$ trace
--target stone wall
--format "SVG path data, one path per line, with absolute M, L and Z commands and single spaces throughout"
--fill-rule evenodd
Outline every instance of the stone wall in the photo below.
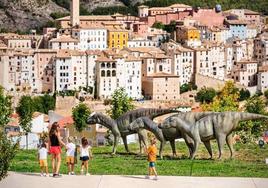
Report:
M 195 77 L 195 81 L 196 79 L 195 84 L 197 85 L 198 89 L 202 88 L 203 87 L 211 87 L 217 90 L 221 89 L 224 85 L 227 80 L 224 81 L 213 78 L 207 76 L 199 75 L 201 74 L 196 74 Z M 241 85 L 236 83 L 236 87 L 241 88 L 245 88 L 245 87 Z

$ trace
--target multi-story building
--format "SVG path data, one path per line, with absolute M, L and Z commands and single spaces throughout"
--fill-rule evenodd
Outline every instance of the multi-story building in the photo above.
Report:
M 82 51 L 72 50 L 58 50 L 57 54 L 55 58 L 55 77 L 56 85 L 55 87 L 56 91 L 75 90 L 79 90 L 79 88 L 83 87 L 87 87 L 87 58 L 86 53 Z
M 193 81 L 194 71 L 194 52 L 192 49 L 188 48 L 186 48 L 174 42 L 170 42 L 161 46 L 164 51 L 170 56 L 172 60 L 171 63 L 171 72 L 174 76 L 175 75 L 179 76 L 180 83 L 181 85 Z
M 236 38 L 234 37 L 238 37 L 240 39 L 246 39 L 247 35 L 247 22 L 242 20 L 225 20 L 225 23 L 228 27 L 230 29 L 231 37 Z
M 180 26 L 176 28 L 176 38 L 178 42 L 184 45 L 186 45 L 192 47 L 200 46 L 201 44 L 200 36 L 200 32 L 197 28 L 190 26 Z
M 37 65 L 35 59 L 34 52 L 31 50 L 11 50 L 7 52 L 2 54 L 1 55 L 1 69 L 3 70 L 5 77 L 3 77 L 1 85 L 8 90 L 27 91 L 37 92 L 38 90 L 38 86 L 36 78 L 37 74 Z
M 98 49 L 99 50 L 103 50 L 107 48 L 107 29 L 102 26 L 97 26 L 91 25 L 93 26 L 89 26 L 86 28 L 72 29 L 72 38 L 74 38 L 78 40 L 79 42 L 77 48 L 77 49 L 82 50 L 94 50 Z
M 96 60 L 96 64 L 97 84 L 98 88 L 97 89 L 98 96 L 101 98 L 110 98 L 115 90 L 120 87 L 124 88 L 129 97 L 134 98 L 132 99 L 137 99 L 141 98 L 141 61 L 139 58 L 132 56 L 129 52 L 124 50 L 120 51 L 111 50 L 107 50 Z
M 21 35 L 13 33 L 2 33 L 0 36 L 0 40 L 1 40 L 9 47 L 7 48 L 20 49 L 30 49 L 36 47 L 36 44 L 38 40 L 39 36 L 29 35 Z
M 157 73 L 154 73 L 150 75 L 143 80 L 142 86 L 143 94 L 146 99 L 155 100 L 165 100 L 163 101 L 170 100 L 179 100 L 180 98 L 180 91 L 179 76 L 161 72 Z
M 234 67 L 231 73 L 231 78 L 236 82 L 246 87 L 252 87 L 257 85 L 257 79 L 258 65 L 257 61 L 251 60 L 240 60 L 240 61 L 235 63 L 234 66 Z
M 36 63 L 37 65 L 36 77 L 36 81 L 38 90 L 38 92 L 53 92 L 54 90 L 55 81 L 54 80 L 54 62 L 57 52 L 56 50 L 46 49 L 41 49 L 34 51 Z
M 108 46 L 111 50 L 111 48 L 124 49 L 122 48 L 127 47 L 128 39 L 128 33 L 129 31 L 124 29 L 121 27 L 107 27 L 108 31 Z
M 268 33 L 266 32 L 263 33 L 257 36 L 254 40 L 254 53 L 255 57 L 260 65 L 268 65 Z
M 49 47 L 50 49 L 59 50 L 63 49 L 64 51 L 64 49 L 69 50 L 78 50 L 79 48 L 78 49 L 79 40 L 72 37 L 71 35 L 64 34 L 62 35 L 57 36 L 57 38 L 54 38 L 49 41 Z
M 258 82 L 257 87 L 258 91 L 265 92 L 267 89 L 268 91 L 268 65 L 263 66 L 259 67 L 258 74 Z

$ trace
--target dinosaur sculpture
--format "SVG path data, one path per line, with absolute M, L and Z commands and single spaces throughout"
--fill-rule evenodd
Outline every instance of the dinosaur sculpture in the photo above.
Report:
M 187 134 L 189 136 L 194 140 L 194 150 L 192 155 L 192 159 L 194 158 L 200 142 L 203 142 L 212 159 L 212 151 L 210 143 L 210 140 L 215 139 L 217 140 L 219 152 L 219 160 L 222 155 L 224 142 L 226 141 L 230 151 L 231 157 L 232 157 L 234 152 L 233 148 L 232 139 L 232 132 L 236 129 L 238 124 L 240 121 L 260 119 L 264 118 L 268 118 L 268 116 L 250 113 L 236 112 L 220 112 L 222 113 L 217 113 L 206 116 L 195 123 L 188 122 L 183 119 L 179 116 L 174 115 L 166 119 L 162 123 L 159 127 L 164 129 L 173 128 L 177 128 L 181 133 L 183 135 Z
M 162 159 L 162 152 L 166 141 L 170 142 L 174 157 L 176 154 L 175 143 L 175 139 L 182 138 L 184 138 L 189 149 L 190 156 L 192 156 L 192 154 L 194 150 L 194 143 L 192 139 L 186 134 L 182 135 L 180 131 L 175 127 L 171 127 L 160 129 L 159 129 L 158 125 L 149 118 L 145 117 L 140 117 L 131 123 L 129 126 L 130 131 L 134 131 L 133 130 L 137 131 L 140 129 L 145 129 L 153 133 L 155 136 L 160 142 L 160 147 L 159 154 Z M 213 114 L 213 112 L 188 112 L 184 113 L 180 112 L 172 116 L 180 117 L 180 118 L 185 120 L 185 121 L 193 123 L 193 124 L 200 119 L 208 115 Z
M 114 120 L 103 114 L 93 112 L 88 118 L 87 123 L 90 124 L 95 124 L 97 123 L 102 125 L 109 129 L 112 133 L 114 137 L 113 154 L 117 153 L 116 152 L 116 148 L 120 137 L 121 135 L 125 148 L 128 153 L 129 151 L 127 143 L 127 138 L 125 138 L 129 135 L 138 133 L 140 145 L 140 153 L 142 150 L 141 141 L 146 147 L 146 131 L 144 130 L 134 131 L 130 131 L 128 128 L 130 123 L 134 121 L 136 119 L 140 117 L 147 117 L 152 119 L 155 117 L 165 114 L 174 112 L 178 112 L 170 109 L 161 109 L 149 108 L 147 109 L 139 109 L 130 111 L 124 114 L 118 118 L 119 119 Z

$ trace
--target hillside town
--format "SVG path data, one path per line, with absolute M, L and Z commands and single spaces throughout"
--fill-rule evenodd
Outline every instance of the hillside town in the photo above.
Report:
M 182 98 L 180 90 L 180 86 L 191 83 L 201 88 L 205 86 L 215 88 L 229 80 L 233 80 L 238 87 L 249 90 L 251 94 L 258 92 L 265 92 L 268 88 L 268 18 L 260 13 L 245 9 L 235 9 L 223 11 L 219 4 L 214 8 L 193 7 L 183 4 L 176 4 L 166 7 L 150 7 L 142 5 L 138 7 L 138 16 L 124 15 L 118 13 L 113 15 L 97 15 L 79 16 L 79 0 L 72 0 L 70 16 L 57 19 L 58 28 L 43 28 L 43 34 L 39 35 L 33 29 L 29 35 L 22 35 L 14 33 L 0 33 L 0 84 L 8 92 L 18 96 L 22 93 L 33 95 L 40 95 L 44 93 L 59 93 L 63 94 L 72 91 L 78 91 L 80 95 L 88 98 L 101 100 L 110 99 L 114 91 L 118 88 L 124 88 L 129 97 L 135 100 L 179 102 Z M 49 123 L 58 121 L 62 127 L 63 135 L 77 136 L 73 127 L 68 128 L 73 122 L 69 114 L 58 114 L 52 112 L 48 115 L 35 114 L 35 119 L 39 118 L 44 126 L 35 132 L 40 134 L 46 130 Z M 104 143 L 105 130 L 101 126 L 97 126 L 89 133 L 95 145 L 100 145 Z M 15 132 L 14 125 L 18 126 L 18 117 L 15 115 L 7 128 L 10 132 Z M 60 110 L 65 111 L 70 105 L 63 102 L 58 103 Z M 38 138 L 33 137 L 33 142 L 38 142 Z

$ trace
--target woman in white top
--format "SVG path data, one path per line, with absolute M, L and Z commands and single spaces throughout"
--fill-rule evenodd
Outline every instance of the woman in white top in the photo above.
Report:
M 81 141 L 82 145 L 80 147 L 80 160 L 82 161 L 81 168 L 81 174 L 85 173 L 84 172 L 84 166 L 86 169 L 86 175 L 91 175 L 88 172 L 88 161 L 91 157 L 92 158 L 91 146 L 88 143 L 87 139 L 84 136 Z

